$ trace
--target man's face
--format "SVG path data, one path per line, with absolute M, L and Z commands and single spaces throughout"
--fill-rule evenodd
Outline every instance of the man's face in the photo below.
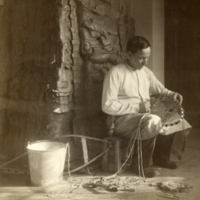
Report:
M 129 62 L 128 64 L 133 68 L 136 70 L 137 68 L 138 70 L 142 69 L 142 67 L 146 66 L 149 58 L 151 54 L 151 48 L 149 47 L 145 49 L 143 49 L 139 51 L 135 54 L 131 54 L 130 59 L 129 57 Z

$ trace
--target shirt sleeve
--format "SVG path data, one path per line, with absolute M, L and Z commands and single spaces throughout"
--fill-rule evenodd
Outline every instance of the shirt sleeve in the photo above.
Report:
M 151 70 L 148 70 L 149 77 L 150 81 L 150 94 L 154 95 L 158 95 L 169 96 L 173 95 L 174 93 L 173 91 L 169 90 L 166 88 L 164 86 L 155 76 Z
M 106 74 L 103 85 L 102 102 L 102 110 L 106 113 L 112 115 L 121 115 L 134 113 L 138 112 L 138 108 L 136 107 L 135 107 L 129 103 L 124 102 L 119 99 L 118 98 L 119 91 L 120 87 L 120 78 L 118 74 L 114 71 L 111 70 Z

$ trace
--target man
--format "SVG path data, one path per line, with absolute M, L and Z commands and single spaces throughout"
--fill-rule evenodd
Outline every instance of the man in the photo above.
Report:
M 158 174 L 158 173 L 155 169 L 151 167 L 154 164 L 159 165 L 166 168 L 173 169 L 177 168 L 178 163 L 170 160 L 170 153 L 172 152 L 177 158 L 181 159 L 185 144 L 186 137 L 191 128 L 188 122 L 185 120 L 178 124 L 166 129 L 162 125 L 161 120 L 157 115 L 148 114 L 150 107 L 150 95 L 156 95 L 169 96 L 174 99 L 179 100 L 182 104 L 182 96 L 165 88 L 157 79 L 151 70 L 149 70 L 146 66 L 151 53 L 151 45 L 146 39 L 140 36 L 134 36 L 127 42 L 127 47 L 128 57 L 126 63 L 121 63 L 111 68 L 105 77 L 103 86 L 102 103 L 102 110 L 108 114 L 108 126 L 114 130 L 113 136 L 134 139 L 139 139 L 135 142 L 135 148 L 132 160 L 132 167 L 134 171 L 138 173 L 138 156 L 142 156 L 142 162 L 144 170 L 144 175 L 147 177 L 152 177 Z M 142 143 L 142 155 L 138 150 L 138 140 Z M 138 126 L 140 130 L 140 139 L 138 135 Z

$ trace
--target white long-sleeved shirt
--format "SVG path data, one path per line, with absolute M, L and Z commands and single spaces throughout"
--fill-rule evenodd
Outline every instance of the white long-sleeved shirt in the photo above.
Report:
M 144 66 L 141 70 L 136 70 L 132 69 L 127 63 L 122 63 L 115 66 L 109 70 L 105 77 L 103 85 L 102 104 L 102 110 L 106 113 L 112 115 L 119 115 L 139 113 L 139 103 L 142 101 L 146 101 L 150 100 L 150 94 L 154 95 L 158 95 L 162 94 L 163 96 L 167 96 L 173 93 L 173 92 L 165 88 L 162 83 L 160 83 L 151 70 Z

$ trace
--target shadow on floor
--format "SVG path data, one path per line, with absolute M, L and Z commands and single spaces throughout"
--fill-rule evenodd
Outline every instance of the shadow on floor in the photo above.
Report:
M 118 180 L 133 180 L 132 185 L 135 189 L 135 192 L 120 191 L 116 192 L 110 192 L 105 190 L 101 188 L 90 189 L 82 187 L 81 184 L 90 182 L 92 179 L 107 175 L 109 175 L 101 172 L 94 177 L 85 173 L 80 174 L 77 173 L 71 174 L 72 178 L 68 176 L 64 176 L 64 180 L 58 184 L 54 186 L 44 187 L 36 187 L 31 185 L 30 181 L 30 177 L 28 174 L 9 172 L 11 173 L 0 172 L 0 199 L 5 200 L 35 200 L 52 199 L 56 200 L 65 199 L 81 200 L 100 199 L 107 199 L 111 200 L 126 199 L 157 200 L 165 199 L 170 198 L 175 199 L 174 195 L 164 193 L 155 186 L 149 186 L 154 184 L 159 183 L 164 180 L 165 181 L 170 181 L 188 184 L 194 188 L 187 193 L 177 193 L 176 195 L 182 200 L 196 200 L 200 199 L 200 190 L 199 192 L 200 184 L 200 129 L 193 129 L 190 135 L 189 134 L 184 159 L 180 163 L 179 169 L 173 170 L 160 168 L 160 176 L 149 179 L 146 179 L 146 182 L 137 179 L 139 178 L 129 171 L 124 172 L 118 176 Z

